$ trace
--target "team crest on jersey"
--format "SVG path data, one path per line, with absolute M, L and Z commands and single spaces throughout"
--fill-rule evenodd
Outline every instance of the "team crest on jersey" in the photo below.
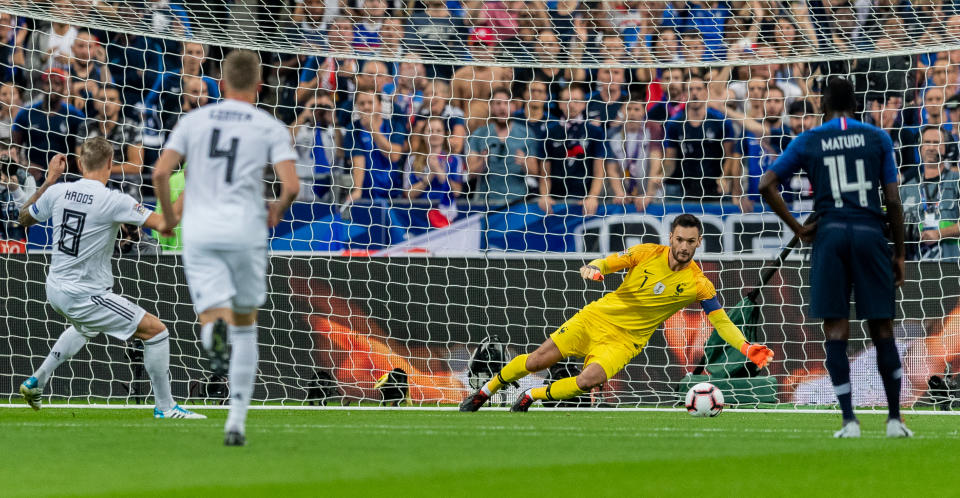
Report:
M 665 284 L 662 283 L 664 282 L 657 282 L 653 289 L 653 293 L 656 295 L 659 295 L 663 293 L 665 289 Z
M 146 214 L 146 209 L 143 205 L 138 203 L 134 208 L 134 210 L 137 214 L 142 215 Z

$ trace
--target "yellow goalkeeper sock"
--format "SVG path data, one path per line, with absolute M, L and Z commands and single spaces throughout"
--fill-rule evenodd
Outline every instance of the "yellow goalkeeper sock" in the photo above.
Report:
M 530 396 L 535 400 L 564 400 L 578 396 L 586 392 L 577 385 L 576 377 L 567 377 L 554 382 L 548 386 L 535 388 L 530 391 Z
M 525 365 L 528 354 L 523 354 L 515 357 L 495 376 L 483 387 L 483 391 L 488 395 L 492 395 L 501 389 L 507 384 L 511 383 L 531 373 L 526 369 Z

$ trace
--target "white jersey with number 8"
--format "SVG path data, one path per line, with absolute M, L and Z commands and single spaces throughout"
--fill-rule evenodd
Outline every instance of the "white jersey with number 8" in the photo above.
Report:
M 185 246 L 234 249 L 266 246 L 268 233 L 263 176 L 265 166 L 297 158 L 289 132 L 283 124 L 272 116 L 248 103 L 227 98 L 222 102 L 201 107 L 183 116 L 170 134 L 165 146 L 184 157 L 187 168 L 182 232 Z

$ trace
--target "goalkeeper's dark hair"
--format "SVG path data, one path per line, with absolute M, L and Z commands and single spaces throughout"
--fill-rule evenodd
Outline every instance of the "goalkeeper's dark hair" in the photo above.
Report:
M 824 114 L 855 113 L 857 105 L 854 87 L 852 83 L 849 79 L 841 77 L 832 77 L 829 80 L 822 94 L 822 105 Z
M 261 68 L 259 56 L 254 52 L 247 50 L 235 50 L 228 55 L 224 60 L 222 66 L 222 74 L 225 84 L 231 89 L 243 92 L 256 90 L 257 86 L 261 81 Z
M 703 226 L 701 221 L 694 215 L 685 213 L 677 216 L 671 223 L 671 234 L 678 226 L 683 227 L 693 227 L 697 228 L 699 236 L 703 234 Z

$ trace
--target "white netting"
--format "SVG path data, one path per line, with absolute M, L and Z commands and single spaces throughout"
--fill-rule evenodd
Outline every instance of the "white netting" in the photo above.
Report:
M 388 371 L 404 370 L 415 404 L 457 403 L 475 382 L 467 363 L 488 335 L 504 346 L 482 350 L 494 359 L 528 351 L 585 304 L 616 287 L 618 276 L 587 286 L 575 270 L 586 260 L 642 242 L 665 243 L 670 221 L 682 211 L 700 215 L 706 227 L 701 263 L 729 307 L 758 282 L 758 266 L 791 238 L 788 230 L 760 203 L 756 182 L 794 136 L 820 123 L 819 88 L 825 74 L 850 75 L 856 85 L 862 119 L 889 131 L 897 147 L 912 260 L 900 308 L 897 329 L 904 357 L 906 402 L 940 400 L 949 389 L 928 390 L 928 377 L 949 375 L 960 354 L 956 223 L 959 217 L 955 142 L 960 113 L 960 60 L 951 32 L 960 22 L 949 4 L 834 5 L 770 2 L 697 3 L 631 2 L 456 2 L 378 6 L 309 0 L 288 5 L 251 2 L 25 2 L 0 5 L 0 39 L 0 139 L 3 143 L 0 252 L 14 253 L 1 262 L 0 396 L 12 398 L 65 324 L 43 300 L 50 227 L 21 230 L 12 220 L 54 152 L 73 153 L 84 138 L 103 134 L 116 146 L 112 185 L 154 206 L 151 166 L 182 113 L 219 99 L 219 63 L 231 46 L 259 50 L 265 65 L 260 105 L 288 125 L 297 146 L 301 196 L 271 238 L 270 299 L 260 318 L 262 349 L 257 399 L 288 403 L 342 396 L 350 402 L 390 398 L 374 382 Z M 174 336 L 172 371 L 177 398 L 222 399 L 223 385 L 208 374 L 197 348 L 195 320 L 179 262 L 180 242 L 125 226 L 117 252 L 117 290 L 161 317 Z M 786 268 L 765 287 L 757 332 L 778 354 L 767 384 L 747 382 L 736 402 L 824 404 L 834 399 L 825 371 L 819 325 L 807 319 L 807 249 L 798 249 Z M 684 376 L 697 368 L 711 327 L 700 311 L 685 310 L 669 320 L 638 358 L 586 402 L 597 404 L 672 404 Z M 135 344 L 119 345 L 102 337 L 56 374 L 46 393 L 61 399 L 141 399 L 148 387 Z M 862 406 L 883 402 L 868 342 L 858 326 L 853 340 L 855 401 Z M 785 193 L 798 215 L 810 211 L 809 182 L 797 176 Z M 521 387 L 543 384 L 543 375 L 529 377 Z M 930 241 L 933 222 L 945 240 Z

